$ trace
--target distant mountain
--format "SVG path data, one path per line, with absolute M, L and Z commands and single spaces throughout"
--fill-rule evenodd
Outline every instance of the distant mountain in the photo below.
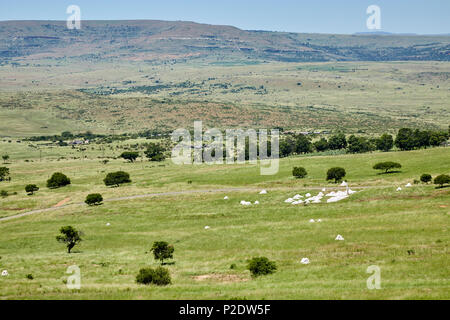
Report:
M 257 60 L 305 62 L 314 61 L 385 61 L 408 60 L 427 60 L 450 61 L 450 36 L 439 36 L 392 35 L 387 33 L 363 33 L 352 35 L 309 34 L 265 31 L 246 31 L 230 26 L 210 25 L 179 21 L 135 20 L 137 21 L 82 21 L 81 30 L 68 30 L 65 21 L 0 21 L 0 63 L 8 63 L 18 59 L 117 59 L 133 61 L 187 60 L 207 57 L 225 59 L 235 58 Z

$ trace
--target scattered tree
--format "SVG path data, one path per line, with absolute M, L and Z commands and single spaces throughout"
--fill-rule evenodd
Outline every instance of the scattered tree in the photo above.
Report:
M 122 184 L 131 182 L 130 177 L 131 176 L 127 173 L 122 171 L 117 171 L 119 172 L 108 173 L 104 180 L 105 185 L 108 186 L 114 186 L 118 187 Z
M 153 284 L 160 286 L 163 286 L 171 284 L 171 279 L 170 274 L 168 269 L 161 267 L 157 267 L 156 269 L 148 268 L 143 268 L 141 269 L 136 277 L 136 281 L 138 284 L 142 284 L 146 285 Z
M 312 150 L 312 144 L 309 138 L 302 134 L 300 134 L 296 136 L 295 141 L 295 152 L 298 154 L 310 153 Z
M 321 139 L 315 142 L 314 141 L 314 146 L 317 151 L 320 152 L 325 151 L 329 149 L 329 145 L 327 140 L 325 138 L 321 138 Z
M 120 157 L 130 162 L 133 162 L 139 157 L 139 153 L 137 152 L 123 152 Z
M 434 184 L 439 185 L 440 188 L 443 188 L 444 185 L 450 183 L 450 176 L 445 174 L 444 174 L 437 176 L 434 180 Z
M 156 243 L 155 241 L 150 251 L 153 252 L 155 260 L 160 260 L 162 265 L 163 263 L 164 265 L 164 260 L 171 259 L 173 259 L 174 248 L 173 245 L 169 245 L 167 242 L 161 241 L 157 241 Z
M 307 176 L 307 172 L 305 168 L 301 167 L 294 167 L 292 173 L 294 177 L 299 178 L 303 178 Z
M 334 135 L 329 139 L 328 144 L 330 149 L 332 150 L 336 150 L 345 149 L 347 146 L 347 141 L 345 135 L 346 134 L 340 133 L 335 135 Z
M 346 175 L 346 172 L 344 168 L 338 167 L 333 167 L 335 168 L 330 168 L 327 172 L 327 181 L 332 180 L 334 180 L 335 183 L 337 183 L 343 179 Z
M 103 198 L 101 194 L 95 193 L 97 194 L 89 194 L 86 198 L 85 203 L 90 206 L 99 205 L 103 202 Z
M 265 257 L 255 257 L 250 260 L 248 264 L 248 268 L 250 271 L 253 277 L 257 277 L 259 276 L 266 275 L 274 273 L 277 269 L 276 263 L 272 261 Z
M 51 178 L 47 181 L 47 187 L 53 189 L 63 187 L 71 184 L 71 180 L 65 175 L 63 173 L 57 172 L 58 173 L 54 173 Z
M 33 184 L 28 184 L 27 186 L 26 184 L 25 190 L 28 195 L 33 195 L 35 191 L 36 192 L 39 191 L 39 187 L 37 185 Z
M 394 169 L 398 169 L 402 167 L 401 164 L 395 162 L 387 161 L 389 162 L 384 162 L 378 163 L 373 166 L 373 169 L 385 171 L 385 173 L 389 173 L 390 170 Z
M 163 161 L 165 158 L 164 154 L 165 150 L 161 144 L 157 143 L 149 143 L 145 152 L 146 157 L 150 159 L 150 161 Z
M 432 176 L 429 174 L 422 174 L 420 178 L 420 181 L 424 182 L 422 183 L 427 183 L 427 184 L 432 181 Z
M 0 167 L 0 181 L 5 181 L 9 179 L 9 175 L 10 173 L 9 168 L 5 167 Z
M 74 228 L 71 226 L 64 226 L 66 227 L 61 227 L 60 230 L 61 235 L 56 236 L 56 239 L 58 242 L 65 243 L 67 247 L 68 251 L 69 255 L 70 254 L 72 249 L 75 245 L 81 241 L 82 232 L 78 231 Z
M 10 156 L 8 155 L 2 155 L 3 162 L 5 163 L 9 160 Z

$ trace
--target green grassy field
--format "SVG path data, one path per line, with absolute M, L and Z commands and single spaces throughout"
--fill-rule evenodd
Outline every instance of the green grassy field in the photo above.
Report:
M 38 151 L 23 143 L 1 142 L 1 150 L 11 154 L 11 182 L 0 182 L 0 189 L 19 194 L 0 199 L 0 216 L 5 217 L 35 209 L 51 207 L 64 200 L 69 206 L 61 209 L 0 222 L 0 270 L 7 269 L 10 276 L 0 278 L 0 298 L 5 299 L 331 299 L 448 299 L 450 295 L 450 275 L 448 263 L 450 189 L 420 184 L 407 189 L 403 186 L 426 172 L 435 176 L 450 171 L 448 148 L 435 148 L 426 150 L 355 155 L 294 157 L 281 160 L 279 174 L 272 176 L 260 176 L 258 167 L 250 165 L 198 166 L 176 166 L 169 161 L 159 164 L 139 161 L 133 165 L 112 158 L 106 166 L 99 162 L 103 152 L 96 145 L 88 146 L 82 161 L 78 152 L 68 147 L 44 148 L 41 163 Z M 175 264 L 168 266 L 174 283 L 168 287 L 142 286 L 135 284 L 135 277 L 141 267 L 157 265 L 149 251 L 153 241 L 166 240 L 175 246 Z M 294 194 L 317 193 L 324 187 L 331 191 L 340 188 L 325 182 L 326 169 L 333 166 L 346 167 L 349 185 L 359 192 L 340 202 L 294 206 L 283 202 Z M 102 206 L 90 207 L 78 204 L 90 193 L 100 192 L 106 200 L 125 196 L 207 189 L 214 192 L 173 194 L 121 201 L 106 201 Z M 85 232 L 84 241 L 70 254 L 55 239 L 60 226 L 71 225 Z M 255 256 L 266 256 L 277 263 L 278 271 L 273 275 L 252 279 L 245 262 Z M 102 181 L 106 173 L 120 169 L 129 172 L 133 183 L 117 188 L 106 188 Z M 45 181 L 54 171 L 62 171 L 72 179 L 72 185 L 56 190 L 45 189 Z M 65 272 L 69 265 L 79 265 L 83 283 L 80 290 L 69 290 L 64 283 L 68 276 Z M 388 160 L 397 161 L 404 165 L 400 173 L 380 175 L 372 169 L 374 163 Z M 381 290 L 367 290 L 367 266 L 376 265 L 381 268 Z M 292 166 L 304 166 L 309 173 L 306 179 L 296 180 L 291 177 Z M 26 183 L 36 183 L 42 188 L 35 196 L 27 196 L 23 189 Z M 260 205 L 246 207 L 239 205 L 240 200 L 260 201 Z M 117 156 L 121 149 L 105 150 L 106 156 Z M 308 265 L 299 264 L 302 257 L 308 257 L 312 262 Z M 337 234 L 343 235 L 346 241 L 334 241 Z M 268 189 L 268 195 L 259 195 L 260 189 Z M 310 223 L 309 219 L 320 219 L 322 223 Z M 33 274 L 34 280 L 25 279 L 26 274 Z M 402 185 L 403 191 L 394 191 Z

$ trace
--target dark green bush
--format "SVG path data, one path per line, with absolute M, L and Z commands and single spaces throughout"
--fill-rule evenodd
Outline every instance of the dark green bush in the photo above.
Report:
M 67 185 L 71 184 L 71 182 L 69 178 L 65 175 L 61 173 L 57 172 L 58 173 L 54 173 L 51 178 L 47 181 L 47 187 L 52 189 L 57 188 L 63 187 Z
M 136 277 L 136 282 L 139 284 L 149 285 L 150 284 L 154 284 L 159 286 L 163 286 L 171 284 L 171 279 L 170 274 L 168 269 L 161 267 L 157 267 L 156 269 L 148 268 L 143 268 L 141 269 Z
M 104 182 L 106 186 L 120 186 L 120 184 L 129 183 L 131 182 L 130 177 L 131 176 L 127 173 L 122 171 L 121 171 L 110 173 L 105 177 Z
M 327 181 L 332 180 L 336 183 L 340 181 L 346 176 L 346 172 L 344 168 L 338 167 L 333 167 L 335 168 L 330 168 L 327 172 Z
M 438 176 L 434 179 L 434 184 L 438 185 L 442 188 L 445 184 L 449 184 L 450 182 L 450 176 L 448 175 L 443 174 Z
M 272 261 L 265 257 L 255 257 L 250 260 L 248 264 L 248 268 L 250 271 L 253 277 L 257 277 L 259 276 L 271 274 L 275 272 L 277 270 L 276 263 Z
M 101 194 L 89 194 L 86 198 L 85 203 L 90 206 L 99 205 L 103 202 L 103 198 Z
M 429 174 L 422 174 L 420 178 L 420 182 L 421 181 L 424 183 L 428 183 L 432 181 L 432 176 Z
M 294 177 L 299 178 L 303 178 L 307 176 L 307 172 L 305 168 L 301 167 L 294 167 L 292 173 Z
M 383 162 L 375 164 L 372 169 L 385 171 L 385 173 L 389 173 L 392 169 L 399 169 L 402 167 L 401 164 L 395 162 L 387 161 L 388 162 Z
M 30 184 L 25 187 L 25 190 L 28 195 L 32 195 L 39 190 L 39 187 L 37 185 L 33 184 Z

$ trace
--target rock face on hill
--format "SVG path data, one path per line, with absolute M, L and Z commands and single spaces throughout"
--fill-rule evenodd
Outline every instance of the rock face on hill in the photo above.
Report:
M 224 58 L 228 59 L 233 58 L 255 60 L 304 62 L 313 61 L 378 61 L 427 60 L 450 61 L 450 36 L 380 35 L 375 34 L 341 35 L 311 34 L 243 30 L 230 26 L 219 26 L 177 21 L 177 22 L 145 20 L 136 21 L 82 21 L 80 30 L 68 30 L 65 21 L 0 21 L 0 63 L 7 63 L 17 58 L 36 59 L 66 59 L 71 58 L 92 60 L 99 59 L 116 59 L 136 61 L 187 60 L 202 57 Z

